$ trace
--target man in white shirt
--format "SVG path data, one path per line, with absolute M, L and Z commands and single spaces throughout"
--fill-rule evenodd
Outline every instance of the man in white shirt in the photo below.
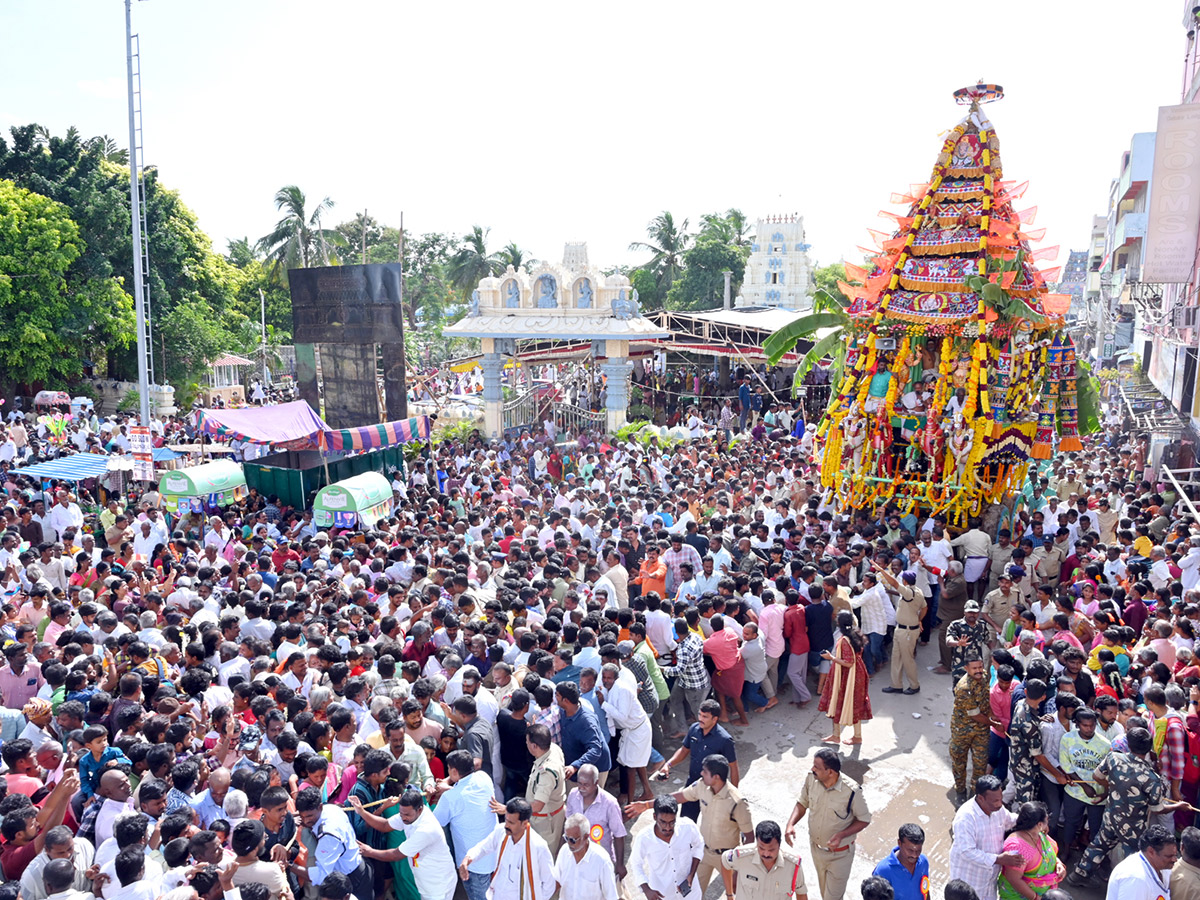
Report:
M 589 838 L 590 822 L 583 813 L 575 813 L 566 819 L 564 831 L 564 844 L 560 849 L 554 867 L 555 877 L 559 884 L 561 900 L 617 900 L 617 889 L 613 864 L 608 854 Z
M 1151 551 L 1151 564 L 1148 578 L 1155 590 L 1168 587 L 1173 581 L 1167 561 L 1165 549 L 1160 546 L 1154 546 Z
M 1187 549 L 1179 563 L 1182 574 L 1180 580 L 1185 591 L 1195 589 L 1200 582 L 1200 538 L 1192 537 L 1188 541 Z
M 1178 852 L 1173 833 L 1160 824 L 1151 824 L 1142 834 L 1139 841 L 1140 852 L 1127 857 L 1111 871 L 1105 900 L 1154 900 L 1170 897 L 1169 885 L 1170 873 L 1178 858 Z
M 514 798 L 505 805 L 504 822 L 496 826 L 487 838 L 470 848 L 459 867 L 459 876 L 465 883 L 468 879 L 470 863 L 481 857 L 496 853 L 497 861 L 491 883 L 491 900 L 532 900 L 536 897 L 549 898 L 556 889 L 553 858 L 545 840 L 531 828 L 532 806 L 524 798 Z
M 371 827 L 380 832 L 399 831 L 404 833 L 405 839 L 400 847 L 381 850 L 360 843 L 360 852 L 368 859 L 384 862 L 393 862 L 408 858 L 412 861 L 412 871 L 418 892 L 424 900 L 452 900 L 458 882 L 453 861 L 444 831 L 431 810 L 425 807 L 422 795 L 415 789 L 409 788 L 401 798 L 398 813 L 385 820 L 363 809 L 360 797 L 351 795 L 350 802 L 355 812 Z
M 953 821 L 953 841 L 950 852 L 950 879 L 961 879 L 971 886 L 981 900 L 997 900 L 997 880 L 1001 867 L 1023 864 L 1019 852 L 1003 852 L 1005 833 L 1016 822 L 1016 815 L 1003 807 L 1001 782 L 995 776 L 985 775 L 976 781 L 975 797 L 960 807 Z
M 704 841 L 696 824 L 689 819 L 678 816 L 678 804 L 673 796 L 658 794 L 653 803 L 653 827 L 645 829 L 635 836 L 628 868 L 634 886 L 644 894 L 649 890 L 655 892 L 664 900 L 682 900 L 686 897 L 699 898 L 696 874 L 704 854 Z
M 140 522 L 138 532 L 134 537 L 133 546 L 135 555 L 148 562 L 151 558 L 155 547 L 162 542 L 153 529 L 153 524 L 147 519 Z
M 78 531 L 83 525 L 84 517 L 78 505 L 70 502 L 68 491 L 60 490 L 56 495 L 56 501 L 47 516 L 47 522 L 53 530 L 57 540 L 62 540 L 64 532 L 70 527 L 74 527 Z M 47 541 L 53 539 L 48 535 L 43 535 Z

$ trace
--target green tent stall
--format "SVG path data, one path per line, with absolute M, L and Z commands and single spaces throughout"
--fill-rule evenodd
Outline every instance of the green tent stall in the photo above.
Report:
M 389 480 L 381 473 L 372 471 L 351 477 L 321 489 L 317 494 L 314 504 L 314 523 L 319 527 L 353 528 L 361 523 L 374 524 L 378 519 L 390 516 L 393 510 L 393 494 Z
M 227 506 L 241 500 L 249 492 L 241 465 L 229 460 L 218 460 L 165 473 L 158 484 L 164 507 L 170 512 L 201 511 L 207 507 Z

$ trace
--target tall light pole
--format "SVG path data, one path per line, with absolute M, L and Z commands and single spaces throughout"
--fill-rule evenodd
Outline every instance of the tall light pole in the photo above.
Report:
M 133 53 L 133 42 L 131 16 L 132 0 L 125 0 L 127 59 L 128 116 L 130 144 L 129 151 L 133 270 L 137 340 L 139 407 L 140 424 L 147 427 L 150 423 L 150 393 L 146 323 L 145 294 L 143 285 L 141 220 L 140 199 L 138 186 L 139 164 L 135 119 Z

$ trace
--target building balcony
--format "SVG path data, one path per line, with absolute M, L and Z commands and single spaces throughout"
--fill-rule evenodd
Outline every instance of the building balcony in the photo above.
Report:
M 1131 212 L 1125 214 L 1117 225 L 1114 235 L 1114 247 L 1119 248 L 1135 240 L 1139 240 L 1145 237 L 1148 217 L 1146 212 Z

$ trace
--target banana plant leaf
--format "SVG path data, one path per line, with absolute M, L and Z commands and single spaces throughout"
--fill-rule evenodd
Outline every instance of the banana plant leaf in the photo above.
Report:
M 844 330 L 840 329 L 826 336 L 817 342 L 805 355 L 801 360 L 795 372 L 793 384 L 793 396 L 798 395 L 803 379 L 813 367 L 823 359 L 836 351 L 845 339 Z
M 847 318 L 844 313 L 826 312 L 814 312 L 800 319 L 795 320 L 774 332 L 765 339 L 763 349 L 770 365 L 776 365 L 786 353 L 791 352 L 801 339 L 809 338 L 820 329 L 846 325 Z
M 1080 435 L 1086 435 L 1099 431 L 1101 424 L 1101 401 L 1098 386 L 1090 367 L 1086 362 L 1078 361 L 1077 366 L 1078 373 L 1077 382 L 1078 431 Z

